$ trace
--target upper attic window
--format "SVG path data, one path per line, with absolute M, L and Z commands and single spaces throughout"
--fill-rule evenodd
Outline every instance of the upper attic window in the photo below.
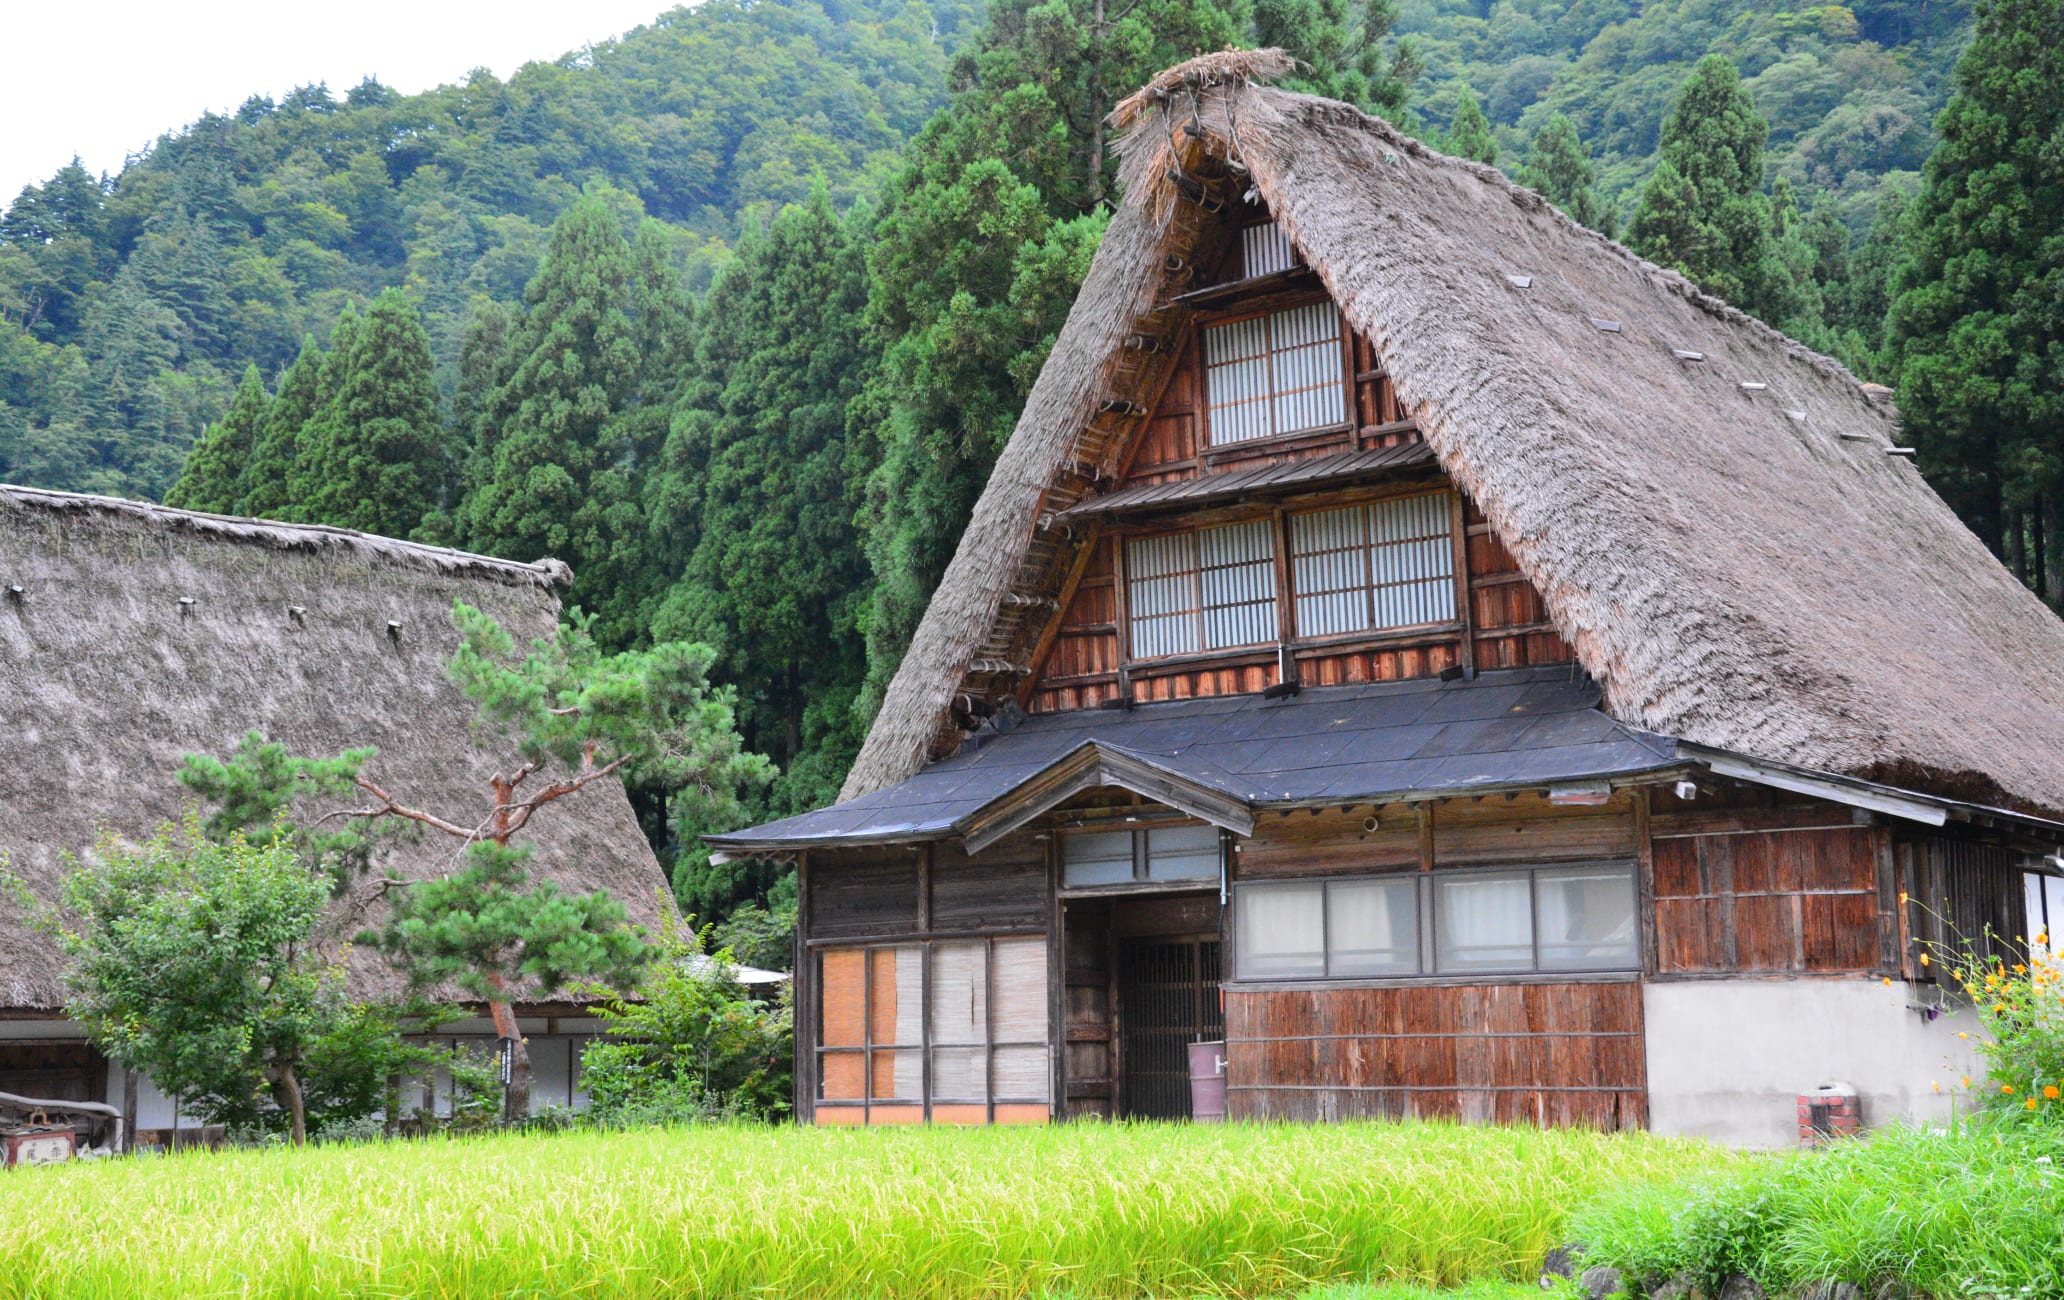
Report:
M 1215 650 L 1269 642 L 1277 637 L 1274 547 L 1270 520 L 1256 521 L 1135 539 L 1127 544 L 1125 560 L 1133 658 L 1142 659 Z
M 1210 442 L 1221 445 L 1339 425 L 1347 421 L 1345 370 L 1340 317 L 1334 302 L 1325 300 L 1207 326 L 1204 332 Z
M 1241 233 L 1242 270 L 1245 278 L 1253 278 L 1285 271 L 1298 263 L 1297 255 L 1287 236 L 1273 220 L 1243 227 Z

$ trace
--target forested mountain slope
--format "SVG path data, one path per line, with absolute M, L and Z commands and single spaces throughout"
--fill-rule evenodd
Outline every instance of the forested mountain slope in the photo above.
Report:
M 400 284 L 418 301 L 449 391 L 469 302 L 520 300 L 556 217 L 586 186 L 670 224 L 675 262 L 699 281 L 748 206 L 800 200 L 820 172 L 840 205 L 878 190 L 904 142 L 943 101 L 947 59 L 977 18 L 961 0 L 784 0 L 705 0 L 589 50 L 525 67 L 505 83 L 486 73 L 408 97 L 369 81 L 338 97 L 319 87 L 298 90 L 279 103 L 258 99 L 168 134 L 106 186 L 74 165 L 23 193 L 0 219 L 0 480 L 156 498 L 169 486 L 201 428 L 224 410 L 247 363 L 272 382 L 310 331 L 325 339 L 343 307 Z

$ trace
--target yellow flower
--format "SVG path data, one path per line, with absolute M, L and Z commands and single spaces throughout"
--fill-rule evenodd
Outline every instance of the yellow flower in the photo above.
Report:
M 2016 974 L 2025 974 L 2027 971 L 2027 966 L 2018 963 L 2012 968 Z
M 2003 1014 L 2006 1008 L 2004 1003 L 1995 1003 L 1991 1009 L 1994 1014 Z
M 1885 977 L 1882 982 L 1886 987 L 1890 987 L 1892 985 L 1892 981 L 1889 977 Z
M 1971 1087 L 1971 1082 L 1969 1076 L 1961 1076 L 1961 1086 L 1967 1089 Z
M 2025 1105 L 2026 1109 L 2032 1111 L 2037 1109 L 2037 1100 L 2032 1097 L 2026 1100 Z
M 1969 1036 L 1968 1032 L 1960 1031 L 1957 1035 L 1959 1039 L 1963 1039 L 1967 1040 Z
M 1909 894 L 1903 890 L 1899 896 L 1899 900 L 1902 905 L 1906 904 L 1909 899 Z
M 1924 967 L 1930 965 L 1930 957 L 1926 952 L 1922 952 L 1919 956 L 1919 964 Z
M 1942 1090 L 1938 1081 L 1931 1081 L 1931 1087 L 1934 1092 L 1938 1093 Z

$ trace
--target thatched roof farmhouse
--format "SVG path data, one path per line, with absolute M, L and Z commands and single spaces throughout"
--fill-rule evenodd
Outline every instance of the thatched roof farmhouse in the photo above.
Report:
M 1282 54 L 1216 54 L 1170 69 L 1117 109 L 1124 200 L 835 806 L 711 839 L 724 853 L 792 856 L 801 868 L 797 1112 L 821 1124 L 1036 1122 L 1087 1116 L 1297 1118 L 1408 1115 L 1658 1129 L 1772 1146 L 1946 1110 L 1930 1083 L 1974 1072 L 1926 952 L 1968 939 L 1997 953 L 2064 925 L 2064 626 L 1966 530 L 1916 472 L 1886 392 L 1570 220 L 1493 169 L 1440 155 L 1348 105 L 1267 88 Z
M 89 849 L 100 827 L 138 838 L 180 813 L 189 796 L 175 772 L 188 752 L 229 753 L 252 728 L 302 754 L 327 755 L 360 745 L 378 747 L 367 773 L 435 810 L 460 817 L 477 811 L 498 756 L 473 744 L 473 709 L 443 671 L 458 642 L 449 611 L 460 598 L 483 609 L 524 641 L 554 628 L 566 569 L 556 561 L 520 564 L 331 528 L 227 518 L 114 499 L 0 486 L 0 819 L 0 857 L 40 895 L 52 897 L 65 853 Z M 536 869 L 570 889 L 607 888 L 642 923 L 652 925 L 666 882 L 620 787 L 608 783 L 556 807 L 535 823 Z M 13 1023 L 15 1041 L 50 1033 L 65 998 L 59 955 L 11 906 L 0 906 L 0 1031 Z M 396 841 L 378 864 L 412 877 L 449 870 L 452 846 L 438 838 Z M 358 951 L 351 958 L 354 985 L 371 993 L 392 979 L 373 953 Z M 346 904 L 362 908 L 368 888 Z

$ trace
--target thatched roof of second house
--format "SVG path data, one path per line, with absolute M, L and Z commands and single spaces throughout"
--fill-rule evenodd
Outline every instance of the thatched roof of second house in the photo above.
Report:
M 1349 106 L 1253 84 L 1282 62 L 1267 55 L 1209 56 L 1171 70 L 1120 109 L 1125 198 L 843 791 L 847 798 L 903 780 L 959 740 L 950 709 L 957 695 L 995 689 L 977 670 L 1007 591 L 1040 589 L 1041 575 L 1024 573 L 1040 521 L 1082 499 L 1076 447 L 1107 398 L 1128 396 L 1117 365 L 1129 330 L 1178 292 L 1169 258 L 1198 220 L 1180 195 L 1186 177 L 1249 182 L 1379 356 L 1445 471 L 1479 503 L 1620 720 L 1653 732 L 1777 761 L 2027 809 L 2064 812 L 2064 625 L 2002 567 L 1893 448 L 1898 425 L 1890 402 L 1839 366 L 1572 221 L 1492 168 L 1440 155 Z
M 45 900 L 53 896 L 65 853 L 89 850 L 100 826 L 137 839 L 179 813 L 188 795 L 174 774 L 187 752 L 227 753 L 254 727 L 298 753 L 326 755 L 364 744 L 379 747 L 367 775 L 453 819 L 476 819 L 497 757 L 472 744 L 473 709 L 444 673 L 458 639 L 449 612 L 458 598 L 486 610 L 522 641 L 551 632 L 560 611 L 555 589 L 568 575 L 556 560 L 524 565 L 336 529 L 225 518 L 127 501 L 0 486 L 0 856 Z M 610 783 L 560 803 L 535 823 L 536 867 L 568 889 L 608 888 L 643 924 L 653 924 L 666 882 L 620 787 Z M 60 956 L 0 897 L 0 1009 L 54 1010 L 64 1002 Z M 452 843 L 436 836 L 388 849 L 379 865 L 416 877 L 449 870 Z M 387 977 L 370 952 L 353 955 L 353 979 L 361 990 L 383 986 Z M 373 890 L 362 888 L 349 905 L 364 906 Z

